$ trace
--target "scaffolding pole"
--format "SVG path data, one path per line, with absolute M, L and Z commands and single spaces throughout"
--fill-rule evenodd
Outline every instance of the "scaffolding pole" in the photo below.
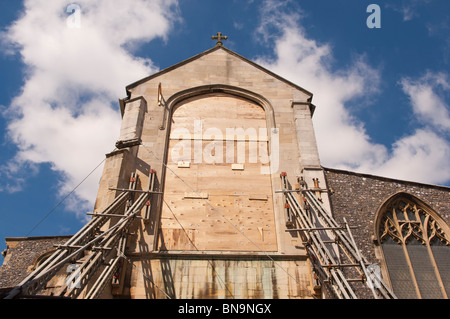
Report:
M 292 190 L 287 179 L 287 174 L 283 172 L 281 176 L 283 188 L 280 192 L 284 194 L 287 222 L 287 226 L 291 226 L 288 232 L 298 232 L 303 241 L 308 254 L 312 262 L 315 271 L 320 282 L 333 297 L 341 299 L 354 299 L 359 298 L 349 283 L 357 281 L 366 282 L 375 299 L 383 298 L 388 299 L 396 299 L 395 295 L 381 278 L 372 279 L 367 269 L 369 264 L 359 250 L 354 240 L 351 229 L 346 220 L 344 226 L 338 224 L 328 211 L 324 208 L 321 202 L 315 195 L 315 189 L 310 190 L 305 188 Z M 340 268 L 355 268 L 362 278 L 349 278 Z M 335 248 L 343 252 L 350 262 L 345 264 L 341 262 Z M 303 207 L 297 198 L 296 193 L 302 195 Z M 330 236 L 331 240 L 327 240 Z
M 73 265 L 73 271 L 66 279 L 63 284 L 52 297 L 58 298 L 62 297 L 75 299 L 84 291 L 88 284 L 95 278 L 96 280 L 87 292 L 85 297 L 90 299 L 98 298 L 108 282 L 110 282 L 119 267 L 125 252 L 127 232 L 132 222 L 138 218 L 143 208 L 150 205 L 151 194 L 157 194 L 154 189 L 156 174 L 155 170 L 150 170 L 149 182 L 149 189 L 145 191 L 136 190 L 138 175 L 132 172 L 128 189 L 116 189 L 119 193 L 115 199 L 100 213 L 92 214 L 92 219 L 63 245 L 56 246 L 57 251 L 52 255 L 8 294 L 5 299 L 27 298 L 40 297 L 38 294 L 46 285 L 64 266 Z M 141 194 L 134 202 L 134 194 Z

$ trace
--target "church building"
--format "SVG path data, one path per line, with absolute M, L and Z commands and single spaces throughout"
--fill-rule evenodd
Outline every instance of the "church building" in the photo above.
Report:
M 306 83 L 295 84 L 226 48 L 222 42 L 227 38 L 219 32 L 214 38 L 217 42 L 213 48 L 127 86 L 125 98 L 119 100 L 122 122 L 114 152 L 107 154 L 95 205 L 89 222 L 74 236 L 6 238 L 5 260 L 0 270 L 0 298 L 159 299 L 259 299 L 449 298 L 450 289 L 450 188 L 392 179 L 325 167 L 321 165 L 312 119 L 316 108 Z

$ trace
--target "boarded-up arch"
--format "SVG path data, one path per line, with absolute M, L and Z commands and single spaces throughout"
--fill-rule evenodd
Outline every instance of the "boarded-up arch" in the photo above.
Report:
M 277 247 L 272 192 L 271 177 L 268 170 L 264 171 L 270 164 L 268 157 L 268 140 L 266 114 L 263 108 L 256 103 L 238 96 L 222 93 L 210 93 L 186 98 L 173 107 L 170 122 L 170 135 L 168 143 L 167 162 L 164 185 L 164 198 L 161 216 L 161 226 L 159 250 L 240 251 L 276 251 Z

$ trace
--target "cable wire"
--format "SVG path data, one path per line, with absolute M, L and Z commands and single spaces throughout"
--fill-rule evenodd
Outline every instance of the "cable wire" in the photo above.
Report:
M 75 192 L 92 174 L 105 162 L 106 158 L 104 158 L 90 173 L 63 198 L 39 221 L 26 235 L 27 238 L 40 224 L 41 224 L 56 211 L 57 208 L 63 204 L 65 200 Z

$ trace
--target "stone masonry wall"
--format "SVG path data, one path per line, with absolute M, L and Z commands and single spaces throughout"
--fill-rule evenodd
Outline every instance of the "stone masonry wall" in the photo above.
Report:
M 47 252 L 54 251 L 54 244 L 62 244 L 68 240 L 71 236 L 60 236 L 56 237 L 14 238 L 7 238 L 6 241 L 8 247 L 6 256 L 2 266 L 0 268 L 0 288 L 4 288 L 13 287 L 21 282 L 25 277 L 31 273 L 32 269 L 38 258 Z
M 431 207 L 448 225 L 450 222 L 450 188 L 416 183 L 356 173 L 333 169 L 324 168 L 328 188 L 330 191 L 330 199 L 335 219 L 340 223 L 344 224 L 344 217 L 351 226 L 356 226 L 356 229 L 352 229 L 352 233 L 358 246 L 365 256 L 370 262 L 380 264 L 380 261 L 375 254 L 375 245 L 373 241 L 375 237 L 374 228 L 377 213 L 382 204 L 393 195 L 399 192 L 405 192 L 418 198 Z
M 325 168 L 325 172 L 328 186 L 332 193 L 330 198 L 333 210 L 336 220 L 341 223 L 345 217 L 351 226 L 360 227 L 352 231 L 356 241 L 360 244 L 360 248 L 366 252 L 367 258 L 376 261 L 373 251 L 372 237 L 374 234 L 373 229 L 377 211 L 384 202 L 393 195 L 399 192 L 403 191 L 415 196 L 426 203 L 438 213 L 448 225 L 450 221 L 450 188 L 409 182 L 337 170 Z

